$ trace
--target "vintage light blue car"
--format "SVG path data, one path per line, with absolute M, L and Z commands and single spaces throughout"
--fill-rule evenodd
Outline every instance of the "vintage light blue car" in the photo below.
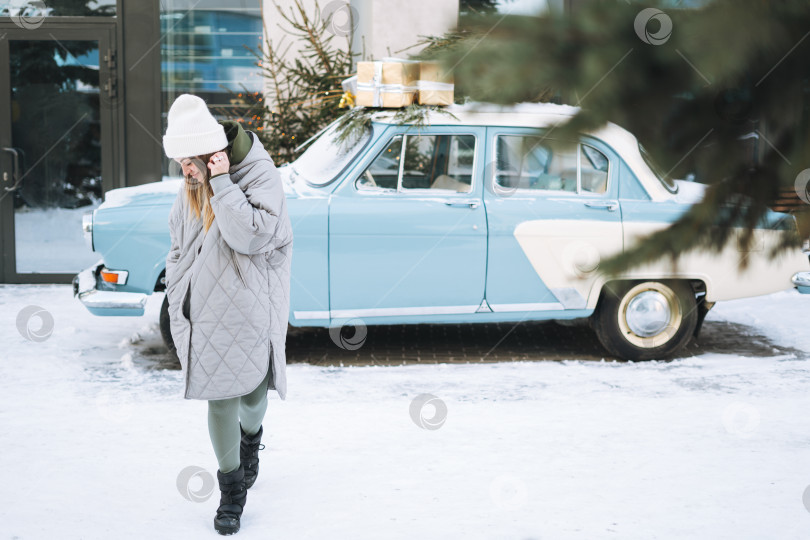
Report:
M 599 262 L 673 221 L 702 197 L 703 185 L 661 177 L 633 135 L 612 123 L 567 145 L 554 141 L 551 127 L 568 119 L 578 109 L 544 103 L 504 108 L 481 104 L 449 107 L 452 115 L 433 113 L 426 125 L 405 125 L 392 121 L 393 113 L 378 112 L 365 133 L 338 144 L 333 124 L 294 163 L 280 168 L 294 232 L 289 323 L 292 327 L 337 327 L 357 318 L 364 324 L 465 323 L 587 318 L 608 352 L 620 358 L 641 360 L 671 356 L 697 333 L 706 313 L 717 301 L 764 294 L 793 287 L 810 293 L 810 261 L 800 250 L 769 259 L 768 248 L 796 224 L 791 216 L 774 212 L 756 232 L 754 246 L 743 252 L 735 241 L 719 254 L 695 250 L 684 255 L 675 268 L 666 260 L 636 268 L 608 280 L 599 270 Z M 84 228 L 92 247 L 103 259 L 74 278 L 74 292 L 94 315 L 142 315 L 147 296 L 163 289 L 164 264 L 169 247 L 167 216 L 183 179 L 172 179 L 108 192 L 104 203 L 84 220 Z M 171 346 L 165 302 L 160 328 Z M 740 257 L 748 258 L 746 270 L 739 270 Z

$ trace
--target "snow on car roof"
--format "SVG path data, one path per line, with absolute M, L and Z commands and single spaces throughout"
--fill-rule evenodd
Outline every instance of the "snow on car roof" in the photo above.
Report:
M 580 108 L 575 106 L 546 103 L 521 103 L 513 105 L 500 105 L 491 103 L 475 102 L 470 102 L 462 105 L 451 105 L 443 109 L 454 115 L 444 114 L 440 111 L 432 111 L 427 114 L 429 123 L 439 125 L 455 124 L 472 125 L 508 125 L 532 127 L 539 127 L 563 123 L 579 112 Z M 397 109 L 392 109 L 378 112 L 374 116 L 374 120 L 383 123 L 396 123 L 395 116 Z

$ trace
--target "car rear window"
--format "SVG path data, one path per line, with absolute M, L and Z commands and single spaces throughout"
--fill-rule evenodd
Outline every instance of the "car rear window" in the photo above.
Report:
M 678 193 L 677 185 L 674 180 L 664 173 L 663 172 L 646 149 L 639 142 L 639 150 L 645 162 L 662 185 L 671 193 Z

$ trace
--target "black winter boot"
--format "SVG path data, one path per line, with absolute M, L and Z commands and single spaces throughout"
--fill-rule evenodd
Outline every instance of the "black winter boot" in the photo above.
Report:
M 220 503 L 214 521 L 214 526 L 217 532 L 222 535 L 234 534 L 240 530 L 240 518 L 246 502 L 247 489 L 245 485 L 245 474 L 244 467 L 240 464 L 239 468 L 229 473 L 224 474 L 218 469 L 217 476 L 221 493 Z
M 249 435 L 242 430 L 240 423 L 240 428 L 242 436 L 240 446 L 240 460 L 245 470 L 245 478 L 246 488 L 250 488 L 256 480 L 259 468 L 259 463 L 258 452 L 266 447 L 260 443 L 264 428 L 260 426 L 259 431 L 253 435 Z

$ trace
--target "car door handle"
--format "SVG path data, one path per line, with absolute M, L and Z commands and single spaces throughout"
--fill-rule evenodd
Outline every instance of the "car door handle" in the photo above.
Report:
M 473 209 L 478 207 L 479 202 L 475 200 L 447 200 L 443 202 L 448 206 L 455 207 L 465 207 Z
M 617 210 L 619 206 L 618 201 L 611 200 L 609 201 L 585 201 L 585 206 L 592 208 L 602 209 L 606 209 L 611 212 Z

